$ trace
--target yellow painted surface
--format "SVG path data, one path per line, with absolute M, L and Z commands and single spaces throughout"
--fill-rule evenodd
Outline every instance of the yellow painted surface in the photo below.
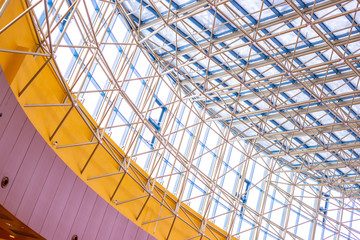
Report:
M 102 146 L 98 147 L 82 175 L 80 171 L 95 148 L 95 144 L 57 149 L 53 144 L 54 140 L 58 142 L 58 146 L 71 144 L 93 142 L 93 135 L 89 128 L 76 109 L 72 108 L 70 113 L 51 142 L 50 137 L 71 107 L 67 106 L 55 107 L 22 107 L 27 115 L 42 136 L 58 155 L 74 172 L 106 201 L 131 220 L 158 239 L 166 239 L 174 217 L 154 223 L 142 225 L 143 222 L 150 221 L 155 219 L 173 215 L 170 211 L 163 207 L 161 209 L 161 204 L 152 197 L 150 198 L 138 220 L 136 218 L 147 198 L 143 198 L 116 206 L 110 199 L 123 174 L 119 174 L 87 181 L 87 178 L 112 173 L 119 172 L 119 165 Z M 12 89 L 21 105 L 30 104 L 55 104 L 67 102 L 66 94 L 53 67 L 48 63 L 24 93 L 18 98 L 19 93 L 45 62 L 45 57 L 35 57 L 31 55 L 8 53 L 0 52 L 0 63 Z M 0 36 L 0 49 L 7 49 L 34 52 L 38 50 L 39 42 L 34 25 L 28 13 L 4 32 Z M 202 216 L 184 204 L 181 206 L 187 211 L 180 210 L 169 239 L 185 239 L 196 235 L 195 230 L 185 223 L 180 218 L 192 225 L 200 226 Z M 119 202 L 145 195 L 142 188 L 127 173 L 114 198 Z M 25 1 L 21 0 L 12 0 L 0 20 L 0 30 L 27 8 Z M 135 162 L 131 162 L 130 174 L 139 182 L 146 184 L 147 175 Z M 211 233 L 207 227 L 206 235 L 214 239 L 226 239 L 226 233 L 210 222 Z M 164 200 L 169 209 L 174 209 L 176 197 L 168 192 Z M 164 194 L 164 188 L 157 183 L 153 195 L 161 201 Z M 123 161 L 119 152 L 123 152 L 117 147 L 112 150 L 116 153 L 117 158 Z M 87 117 L 96 128 L 96 124 L 90 115 L 84 110 Z M 111 142 L 113 146 L 117 145 L 106 135 L 106 141 Z M 4 1 L 0 0 L 0 7 Z M 193 239 L 200 239 L 199 237 Z

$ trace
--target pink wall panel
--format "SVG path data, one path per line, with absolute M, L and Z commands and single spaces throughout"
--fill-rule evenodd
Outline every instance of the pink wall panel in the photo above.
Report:
M 104 201 L 101 197 L 98 196 L 96 200 L 91 214 L 84 233 L 83 239 L 87 239 L 91 240 L 96 239 L 97 235 L 103 219 L 108 203 Z
M 45 148 L 42 154 L 40 159 L 37 164 L 36 168 L 32 174 L 32 176 L 28 183 L 26 191 L 22 199 L 19 207 L 16 213 L 17 216 L 22 219 L 24 223 L 28 224 L 32 215 L 40 195 L 45 184 L 45 182 L 54 163 L 55 156 L 56 156 L 54 152 L 49 148 Z
M 118 239 L 120 240 L 125 238 L 123 238 L 124 234 L 125 230 L 126 230 L 127 224 L 129 221 L 127 218 L 120 214 L 118 214 L 113 228 L 110 237 L 110 239 Z
M 22 112 L 21 108 L 17 103 L 15 97 L 10 89 L 8 89 L 8 90 L 4 96 L 4 98 L 0 103 L 0 111 L 1 115 L 0 120 L 0 136 L 4 134 L 3 133 L 7 127 L 11 118 L 12 118 L 15 110 L 18 105 L 18 110 L 18 111 Z
M 57 191 L 53 199 L 41 230 L 43 236 L 48 239 L 53 239 L 55 231 L 59 221 L 63 212 L 73 186 L 75 181 L 76 176 L 70 168 L 66 168 L 63 176 L 58 186 Z
M 46 217 L 53 199 L 56 193 L 57 187 L 60 183 L 60 182 L 65 170 L 65 164 L 58 158 L 56 158 L 49 173 L 41 192 L 39 197 L 37 200 L 36 205 L 30 218 L 29 224 L 33 229 L 39 233 L 41 229 Z
M 97 194 L 89 188 L 87 188 L 82 202 L 79 208 L 77 209 L 76 210 L 77 214 L 74 221 L 72 225 L 67 239 L 71 239 L 71 238 L 74 234 L 78 235 L 80 239 L 83 239 L 83 236 L 89 219 L 97 197 Z
M 0 203 L 23 222 L 47 239 L 69 239 L 76 234 L 81 239 L 102 239 L 130 240 L 134 239 L 145 240 L 154 238 L 126 218 L 100 197 L 72 172 L 53 151 L 51 147 L 42 139 L 26 116 L 9 87 L 0 67 L 0 113 L 2 113 L 0 120 L 0 179 L 5 176 L 9 176 L 10 182 L 5 188 L 0 188 Z
M 105 212 L 104 217 L 101 222 L 100 228 L 97 234 L 96 239 L 99 240 L 105 239 L 109 239 L 112 230 L 117 216 L 118 212 L 114 211 L 113 210 L 112 206 L 108 205 Z
M 3 164 L 0 172 L 0 176 L 8 176 L 10 180 L 15 178 L 18 171 L 26 153 L 35 134 L 35 130 L 28 119 L 25 123 L 20 135 L 17 140 L 9 156 L 5 159 L 5 163 Z M 4 202 L 14 182 L 15 181 L 10 181 L 9 185 L 5 189 L 1 189 L 0 199 L 0 203 L 4 205 Z M 5 207 L 6 209 L 6 204 Z
M 10 89 L 8 83 L 4 81 L 0 81 L 0 105 L 5 97 L 6 93 L 9 89 Z M 1 68 L 0 71 L 0 79 L 5 79 L 5 77 L 4 73 Z
M 136 236 L 138 228 L 133 222 L 129 221 L 128 221 L 124 234 L 123 239 L 136 239 Z
M 66 203 L 65 207 L 58 225 L 54 234 L 57 238 L 62 239 L 66 239 L 70 232 L 71 227 L 75 219 L 77 212 L 76 210 L 79 208 L 82 201 L 83 200 L 86 189 L 87 186 L 83 183 L 81 179 L 77 178 L 76 177 L 72 190 L 71 189 L 70 195 Z
M 17 177 L 12 182 L 11 188 L 9 189 L 9 193 L 5 200 L 4 206 L 11 212 L 16 212 L 19 206 L 25 192 L 30 179 L 40 158 L 45 146 L 45 142 L 43 140 L 40 135 L 36 134 L 34 137 L 26 154 L 17 173 Z
M 13 148 L 18 137 L 21 132 L 22 129 L 26 120 L 26 119 L 23 113 L 22 115 L 22 110 L 20 106 L 15 110 L 15 111 L 13 115 L 12 121 L 7 124 L 7 123 L 2 122 L 2 120 L 4 116 L 0 118 L 0 126 L 3 124 L 7 126 L 7 127 L 3 133 L 0 133 L 0 155 L 2 156 L 0 159 L 0 166 L 4 166 L 4 165 L 8 159 L 10 153 Z M 0 112 L 4 112 L 2 111 L 0 110 Z M 8 113 L 11 114 L 13 113 Z
M 137 228 L 137 232 L 135 238 L 136 240 L 140 240 L 147 239 L 149 234 L 147 232 L 140 228 Z

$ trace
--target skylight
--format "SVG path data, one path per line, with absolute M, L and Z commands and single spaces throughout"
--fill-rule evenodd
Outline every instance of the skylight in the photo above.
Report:
M 47 0 L 51 33 L 57 64 L 71 91 L 99 124 L 101 134 L 108 133 L 126 154 L 177 198 L 204 216 L 204 223 L 211 221 L 228 232 L 229 236 L 258 239 L 336 239 L 356 239 L 360 237 L 359 200 L 359 110 L 359 18 L 357 1 L 243 1 L 239 0 L 225 1 L 97 1 L 93 0 L 75 1 Z M 38 19 L 46 33 L 44 6 L 40 4 L 35 10 Z

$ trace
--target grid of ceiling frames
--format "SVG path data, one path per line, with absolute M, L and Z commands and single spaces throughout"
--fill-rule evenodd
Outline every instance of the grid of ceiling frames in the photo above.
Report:
M 360 239 L 359 184 L 360 149 L 359 136 L 360 108 L 359 71 L 360 27 L 359 2 L 346 0 L 322 0 L 316 1 L 294 0 L 254 1 L 236 0 L 212 1 L 208 0 L 166 1 L 140 0 L 134 1 L 56 0 L 30 1 L 34 6 L 34 19 L 44 38 L 42 49 L 49 49 L 74 96 L 79 99 L 99 124 L 99 136 L 108 133 L 126 154 L 149 173 L 148 191 L 152 191 L 152 180 L 158 181 L 178 198 L 178 203 L 173 210 L 174 216 L 181 208 L 181 203 L 185 203 L 204 216 L 202 225 L 198 231 L 200 235 L 210 220 L 228 232 L 227 238 L 238 237 L 246 239 Z

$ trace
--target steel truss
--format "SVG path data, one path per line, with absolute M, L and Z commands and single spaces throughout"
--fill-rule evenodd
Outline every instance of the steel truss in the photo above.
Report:
M 94 2 L 82 0 L 66 1 L 54 0 L 50 1 L 31 1 L 24 15 L 30 12 L 37 27 L 41 52 L 23 52 L 4 48 L 0 51 L 48 57 L 46 64 L 53 64 L 49 59 L 55 59 L 71 103 L 57 104 L 29 104 L 24 107 L 70 107 L 68 113 L 73 110 L 82 111 L 76 102 L 81 100 L 98 124 L 98 129 L 82 113 L 94 135 L 94 141 L 58 146 L 64 148 L 90 144 L 105 146 L 121 167 L 121 171 L 88 178 L 92 181 L 117 174 L 127 175 L 133 166 L 129 160 L 133 159 L 149 173 L 146 183 L 138 180 L 139 176 L 130 176 L 146 190 L 143 196 L 117 203 L 117 188 L 111 198 L 118 204 L 146 199 L 144 206 L 156 190 L 154 182 L 159 182 L 177 197 L 175 209 L 165 202 L 166 191 L 158 201 L 174 215 L 145 222 L 144 225 L 173 217 L 173 225 L 184 202 L 203 215 L 202 223 L 195 238 L 215 238 L 204 234 L 209 222 L 215 222 L 228 233 L 227 238 L 324 239 L 360 239 L 359 205 L 360 163 L 359 126 L 360 115 L 359 65 L 359 3 L 355 1 L 329 0 L 306 3 L 301 1 L 254 1 L 259 5 L 246 6 L 245 1 L 189 1 L 181 6 L 181 1 L 155 1 L 151 0 Z M 110 134 L 125 152 L 125 163 L 116 158 L 111 146 L 103 137 Z M 65 65 L 64 56 L 70 56 L 70 64 Z M 0 30 L 0 34 L 10 27 L 11 23 Z M 85 172 L 91 157 L 80 172 Z M 24 93 L 36 75 L 20 93 Z M 6 2 L 0 10 L 0 14 L 6 9 Z M 194 226 L 189 220 L 181 219 L 189 225 Z M 348 22 L 340 26 L 336 21 Z M 167 238 L 171 238 L 171 226 Z

